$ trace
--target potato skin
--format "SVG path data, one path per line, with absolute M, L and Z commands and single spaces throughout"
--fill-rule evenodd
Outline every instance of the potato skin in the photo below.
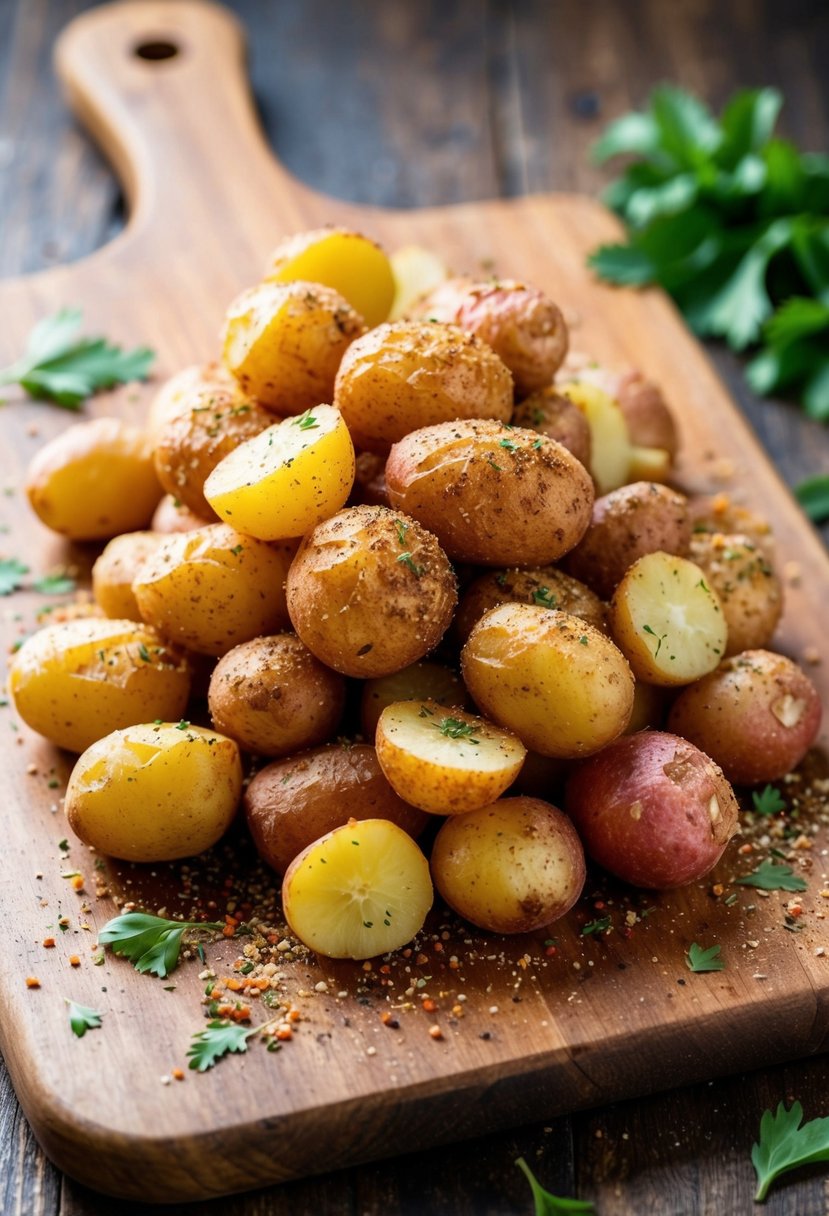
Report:
M 693 744 L 673 734 L 647 731 L 619 739 L 599 754 L 579 765 L 567 784 L 565 807 L 577 828 L 588 854 L 607 870 L 635 886 L 657 889 L 672 889 L 700 879 L 714 867 L 737 828 L 739 808 L 731 788 L 718 766 Z
M 725 653 L 726 657 L 746 650 L 764 648 L 771 640 L 783 611 L 783 587 L 772 566 L 761 549 L 747 536 L 700 532 L 692 536 L 689 556 L 705 573 L 707 580 L 719 597 L 728 629 L 728 638 Z
M 433 847 L 431 865 L 434 883 L 444 900 L 462 916 L 483 929 L 501 934 L 528 933 L 549 924 L 566 914 L 580 896 L 586 876 L 583 848 L 570 821 L 559 809 L 539 799 L 522 796 L 500 800 L 485 808 L 448 819 L 439 831 Z
M 321 664 L 295 635 L 286 633 L 269 637 L 259 637 L 241 644 L 223 656 L 216 665 L 209 685 L 208 702 L 211 718 L 216 729 L 234 739 L 246 750 L 262 755 L 282 756 L 323 742 L 333 735 L 341 718 L 345 699 L 344 678 Z
M 455 672 L 439 663 L 423 659 L 387 676 L 366 680 L 362 686 L 361 709 L 361 732 L 367 740 L 374 741 L 378 719 L 386 706 L 404 700 L 430 699 L 446 707 L 468 707 L 469 698 L 460 678 Z
M 370 326 L 378 325 L 387 319 L 395 293 L 395 282 L 389 258 L 377 243 L 362 234 L 348 229 L 331 227 L 300 232 L 285 238 L 272 253 L 266 279 L 270 281 L 285 282 L 298 279 L 324 284 L 340 293 Z
M 211 524 L 211 519 L 197 516 L 171 495 L 167 494 L 160 501 L 153 515 L 150 526 L 151 530 L 156 533 L 166 534 L 190 531 Z
M 158 428 L 182 411 L 186 411 L 192 394 L 198 394 L 205 390 L 214 390 L 221 393 L 237 391 L 236 383 L 225 366 L 216 360 L 203 364 L 189 365 L 163 383 L 150 404 L 146 424 L 147 432 L 153 442 Z
M 381 453 L 413 431 L 426 426 L 462 418 L 488 418 L 508 422 L 512 413 L 513 397 L 512 377 L 503 363 L 487 345 L 456 326 L 425 322 L 399 321 L 378 326 L 353 343 L 342 360 L 336 379 L 334 403 L 342 412 L 357 447 Z
M 552 563 L 577 544 L 589 524 L 594 497 L 593 482 L 582 464 L 563 446 L 532 431 L 508 427 L 493 421 L 475 420 L 427 426 L 408 435 L 392 448 L 386 466 L 386 479 L 391 505 L 419 520 L 436 535 L 450 558 L 483 565 L 536 567 Z
M 430 817 L 410 806 L 397 796 L 382 773 L 373 747 L 367 744 L 337 745 L 320 747 L 270 764 L 254 775 L 245 792 L 243 803 L 249 828 L 260 855 L 279 873 L 284 873 L 293 859 L 314 841 L 350 819 L 384 818 L 392 821 L 414 838 L 423 830 Z
M 586 468 L 590 468 L 591 450 L 591 432 L 586 416 L 578 406 L 550 385 L 535 391 L 516 406 L 512 420 L 513 425 L 533 430 L 559 442 L 573 454 Z
M 603 632 L 607 632 L 604 606 L 598 596 L 583 583 L 553 566 L 538 569 L 520 570 L 488 571 L 469 584 L 463 592 L 453 624 L 453 634 L 461 645 L 465 644 L 475 624 L 491 609 L 507 603 L 520 603 L 556 609 L 579 617 Z
M 92 588 L 95 599 L 105 616 L 114 619 L 129 619 L 140 623 L 142 619 L 132 588 L 132 584 L 144 560 L 154 551 L 162 539 L 158 533 L 144 531 L 122 534 L 113 538 L 106 546 L 95 562 L 92 569 Z
M 763 649 L 753 649 L 728 658 L 713 672 L 684 690 L 674 703 L 668 717 L 668 728 L 686 737 L 710 755 L 733 783 L 750 785 L 777 780 L 796 767 L 817 737 L 822 715 L 820 699 L 815 687 L 802 670 L 789 658 Z
M 388 675 L 416 661 L 434 648 L 450 624 L 457 598 L 454 572 L 434 536 L 408 516 L 380 507 L 356 506 L 340 512 L 318 526 L 304 538 L 289 571 L 287 581 L 287 605 L 293 627 L 308 649 L 327 665 L 347 675 L 366 678 Z

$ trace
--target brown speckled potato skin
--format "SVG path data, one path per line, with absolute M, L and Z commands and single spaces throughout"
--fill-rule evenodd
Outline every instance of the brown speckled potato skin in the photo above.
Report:
M 567 571 L 587 585 L 602 599 L 610 599 L 629 566 L 645 554 L 660 551 L 679 556 L 687 556 L 691 539 L 691 528 L 683 495 L 657 482 L 635 482 L 596 499 L 590 525 L 581 541 L 563 560 Z
M 535 431 L 559 442 L 573 454 L 589 470 L 591 454 L 591 431 L 586 417 L 580 408 L 550 385 L 533 393 L 516 406 L 512 421 L 514 425 Z
M 393 790 L 380 769 L 374 747 L 366 744 L 344 746 L 331 744 L 269 764 L 254 776 L 246 790 L 243 803 L 248 825 L 257 848 L 269 865 L 283 874 L 295 857 L 314 841 L 350 819 L 386 818 L 414 837 L 420 834 L 430 817 L 405 803 Z
M 774 561 L 775 545 L 771 527 L 766 519 L 754 511 L 732 501 L 726 493 L 708 496 L 696 495 L 688 498 L 688 511 L 693 533 L 718 533 L 748 537 L 765 555 L 769 561 Z
M 453 635 L 462 646 L 477 622 L 491 609 L 505 603 L 522 603 L 556 609 L 579 617 L 606 634 L 605 608 L 598 596 L 583 583 L 553 566 L 538 569 L 491 571 L 480 576 L 467 586 L 462 595 L 453 624 Z
M 783 586 L 761 548 L 747 536 L 700 532 L 692 536 L 689 556 L 705 573 L 707 580 L 719 596 L 728 629 L 728 639 L 725 655 L 730 656 L 746 650 L 766 647 L 771 640 L 783 611 Z
M 132 587 L 134 581 L 144 560 L 157 548 L 161 541 L 160 533 L 143 531 L 121 534 L 110 541 L 96 560 L 92 569 L 92 589 L 96 601 L 105 616 L 115 619 L 142 620 Z
M 449 557 L 481 565 L 537 567 L 556 561 L 579 541 L 588 526 L 594 498 L 593 480 L 583 466 L 564 446 L 531 431 L 481 419 L 428 426 L 407 436 L 392 448 L 386 466 L 386 479 L 391 505 L 411 515 L 435 533 Z
M 450 624 L 457 601 L 456 581 L 451 565 L 434 536 L 408 515 L 381 507 L 357 506 L 341 511 L 318 526 L 304 538 L 289 571 L 287 581 L 287 605 L 293 627 L 308 649 L 327 665 L 347 675 L 365 678 L 390 674 L 424 656 L 435 647 Z
M 236 647 L 221 658 L 214 669 L 208 692 L 208 704 L 214 726 L 249 752 L 268 756 L 281 756 L 322 743 L 333 735 L 340 721 L 345 699 L 345 682 L 342 676 L 320 663 L 294 634 L 255 638 Z

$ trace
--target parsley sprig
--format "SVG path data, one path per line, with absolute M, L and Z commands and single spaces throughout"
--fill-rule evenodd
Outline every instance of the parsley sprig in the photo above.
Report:
M 69 1022 L 72 1031 L 77 1038 L 82 1038 L 88 1029 L 101 1028 L 103 1015 L 97 1011 L 69 999 L 65 998 L 68 1009 Z
M 526 1177 L 531 1187 L 534 1203 L 534 1216 L 570 1216 L 570 1214 L 582 1214 L 586 1216 L 595 1213 L 595 1207 L 592 1202 L 555 1196 L 542 1187 L 535 1177 L 524 1158 L 517 1158 L 515 1163 L 522 1171 Z
M 720 971 L 725 969 L 725 962 L 720 956 L 721 949 L 720 944 L 705 948 L 696 943 L 692 942 L 686 954 L 686 964 L 690 971 L 696 973 Z
M 756 790 L 752 792 L 752 804 L 754 812 L 763 816 L 770 816 L 778 814 L 786 809 L 786 804 L 778 789 L 768 783 L 761 792 Z
M 140 973 L 148 972 L 163 979 L 177 967 L 184 932 L 190 930 L 218 930 L 223 928 L 222 924 L 174 921 L 144 913 L 130 912 L 118 916 L 109 921 L 98 934 L 100 944 L 110 946 L 114 954 L 128 958 Z
M 247 1042 L 250 1037 L 262 1030 L 260 1026 L 246 1027 L 224 1019 L 214 1019 L 207 1023 L 206 1027 L 194 1034 L 187 1055 L 190 1059 L 189 1068 L 203 1072 L 213 1067 L 218 1060 L 229 1053 L 243 1053 L 247 1051 Z
M 770 1186 L 782 1174 L 801 1166 L 829 1160 L 829 1118 L 816 1118 L 802 1125 L 803 1107 L 796 1100 L 788 1111 L 781 1101 L 774 1114 L 768 1109 L 762 1115 L 758 1142 L 753 1145 L 751 1156 L 758 1183 L 755 1201 L 759 1203 L 765 1201 Z
M 738 885 L 743 885 L 766 890 L 780 890 L 790 892 L 798 892 L 807 890 L 807 882 L 799 876 L 795 875 L 790 866 L 767 859 L 755 871 L 733 881 Z

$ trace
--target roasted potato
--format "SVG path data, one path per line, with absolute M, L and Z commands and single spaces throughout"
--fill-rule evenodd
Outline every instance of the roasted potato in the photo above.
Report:
M 783 587 L 770 562 L 760 547 L 747 536 L 699 532 L 691 538 L 689 557 L 704 571 L 706 580 L 719 596 L 728 631 L 726 656 L 767 646 L 773 636 L 783 610 Z
M 197 528 L 203 527 L 211 523 L 211 519 L 198 516 L 185 507 L 179 500 L 168 494 L 161 499 L 153 515 L 150 526 L 153 532 L 164 534 L 192 531 Z M 216 516 L 211 510 L 211 516 L 214 521 Z
M 581 582 L 553 566 L 548 566 L 541 569 L 489 571 L 472 581 L 463 592 L 453 624 L 453 634 L 461 645 L 465 643 L 473 627 L 488 610 L 506 603 L 523 603 L 562 611 L 581 618 L 603 632 L 607 632 L 604 605 L 597 595 Z
M 535 431 L 559 442 L 573 454 L 586 468 L 590 468 L 591 450 L 591 434 L 586 415 L 575 403 L 550 385 L 531 394 L 516 406 L 512 420 L 513 425 Z
M 559 391 L 583 411 L 590 430 L 590 459 L 589 468 L 595 482 L 597 491 L 600 495 L 608 493 L 626 483 L 629 479 L 633 448 L 625 418 L 618 404 L 610 395 L 594 385 L 582 381 L 560 384 Z
M 747 536 L 770 561 L 774 561 L 775 547 L 771 526 L 765 518 L 754 511 L 737 503 L 727 494 L 722 493 L 710 496 L 693 496 L 688 499 L 688 510 L 694 534 L 714 533 Z
M 219 362 L 213 361 L 205 364 L 188 366 L 164 382 L 151 402 L 147 419 L 147 431 L 152 442 L 160 427 L 180 412 L 187 411 L 191 397 L 208 390 L 224 393 L 237 391 L 236 383 L 225 366 Z
M 106 546 L 95 562 L 92 569 L 92 588 L 95 599 L 106 618 L 143 621 L 131 586 L 142 564 L 161 542 L 160 534 L 153 532 L 133 532 L 114 537 Z
M 422 660 L 382 677 L 366 680 L 362 685 L 361 708 L 361 728 L 363 736 L 370 741 L 374 740 L 378 720 L 386 706 L 402 701 L 413 700 L 433 700 L 446 707 L 467 707 L 469 698 L 460 678 L 455 672 L 439 663 L 428 660 Z
M 299 233 L 285 238 L 272 253 L 266 276 L 267 281 L 282 283 L 299 280 L 322 284 L 338 292 L 371 327 L 376 326 L 387 319 L 395 291 L 395 283 L 389 258 L 377 243 L 361 234 L 344 228 L 324 228 Z

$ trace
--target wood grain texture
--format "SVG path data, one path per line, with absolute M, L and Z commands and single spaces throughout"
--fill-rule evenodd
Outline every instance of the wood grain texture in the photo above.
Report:
M 682 1116 L 676 1135 L 694 1147 L 685 1155 L 678 1153 L 672 1142 L 672 1104 L 678 1099 L 651 1099 L 646 1103 L 627 1104 L 598 1115 L 587 1115 L 574 1122 L 579 1138 L 583 1194 L 599 1195 L 603 1212 L 607 1203 L 614 1203 L 613 1211 L 669 1211 L 665 1193 L 652 1178 L 666 1171 L 670 1173 L 672 1195 L 675 1182 L 680 1194 L 693 1196 L 701 1211 L 708 1210 L 717 1198 L 717 1168 L 712 1155 L 706 1170 L 704 1162 L 705 1136 L 700 1136 L 699 1127 L 711 1121 L 709 1090 L 706 1086 L 683 1095 L 683 1110 L 691 1113 Z M 407 1172 L 405 1163 L 364 1173 L 358 1190 L 361 1196 L 360 1210 L 453 1211 L 477 1211 L 490 1210 L 473 1184 L 475 1157 L 471 1154 L 464 1156 L 462 1173 L 466 1173 L 466 1189 L 452 1191 L 452 1154 L 440 1169 L 440 1154 L 430 1154 L 428 1161 L 413 1158 L 411 1170 Z M 715 1121 L 717 1129 L 717 1144 L 726 1147 L 727 1159 L 740 1164 L 734 1168 L 738 1183 L 727 1193 L 743 1197 L 750 1192 L 750 1177 L 746 1186 L 746 1155 L 755 1127 L 759 1100 L 771 1105 L 791 1088 L 786 1078 L 794 1074 L 778 1070 L 777 1081 L 765 1086 L 758 1082 L 750 1095 L 734 1081 L 731 1092 L 735 1101 L 747 1097 L 745 1127 L 734 1127 L 733 1115 Z M 301 1183 L 276 1193 L 269 1210 L 297 1210 L 328 1210 L 337 1211 L 350 1210 L 345 1201 L 346 1194 L 356 1195 L 353 1182 L 329 1194 L 333 1207 L 314 1206 L 314 1197 L 320 1198 L 320 1192 Z M 498 1171 L 487 1169 L 491 1211 L 526 1211 L 523 1183 L 517 1189 L 498 1187 Z M 619 1145 L 621 1128 L 630 1128 L 637 1133 L 631 1159 L 602 1152 L 604 1145 L 594 1142 L 593 1132 L 604 1129 L 605 1140 Z M 796 1073 L 801 1080 L 797 1092 L 809 1110 L 808 1097 L 812 1098 L 811 1113 L 818 1113 L 820 1090 L 817 1082 L 808 1083 L 808 1076 L 820 1074 Z M 821 1211 L 822 1184 L 817 1182 L 799 1194 L 811 1197 L 802 1200 L 803 1206 L 787 1206 L 786 1211 Z M 93 1210 L 85 1204 L 98 1203 L 68 1182 L 64 1188 L 64 1207 L 69 1202 L 72 1211 Z M 546 1144 L 539 1168 L 549 1185 L 556 1189 L 548 1137 L 538 1136 L 538 1144 Z M 494 1141 L 486 1146 L 486 1161 L 498 1160 Z M 635 1172 L 637 1159 L 641 1176 L 638 1188 L 628 1173 Z M 467 1192 L 475 1194 L 476 1206 L 466 1206 L 463 1197 Z M 683 1197 L 673 1211 L 687 1211 L 691 1208 Z M 503 1177 L 509 1177 L 509 1158 L 503 1156 Z M 252 1198 L 249 1211 L 266 1210 Z M 653 1153 L 643 1153 L 642 1143 L 653 1144 Z M 726 1202 L 722 1210 L 740 1210 L 739 1202 L 729 1206 Z M 619 1185 L 620 1168 L 625 1177 L 624 1195 Z M 390 1199 L 390 1209 L 379 1202 L 382 1195 Z M 557 1139 L 556 1154 L 562 1150 L 562 1142 Z M 428 1176 L 428 1186 L 424 1187 L 423 1172 Z M 107 1211 L 106 1203 L 95 1210 Z M 561 1190 L 572 1192 L 564 1183 Z M 782 1197 L 779 1202 L 788 1204 L 789 1200 Z M 418 1194 L 424 1201 L 419 1207 Z M 653 1206 L 646 1206 L 650 1197 Z

